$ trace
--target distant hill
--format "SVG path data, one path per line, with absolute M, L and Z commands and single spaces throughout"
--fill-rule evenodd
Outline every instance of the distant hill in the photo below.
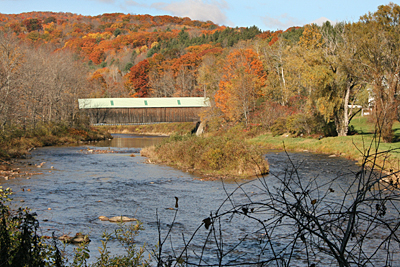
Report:
M 96 16 L 85 16 L 76 14 L 60 12 L 29 12 L 18 14 L 0 14 L 0 30 L 6 32 L 14 34 L 22 41 L 35 46 L 61 52 L 72 52 L 75 60 L 81 61 L 87 66 L 90 85 L 89 93 L 91 97 L 122 97 L 133 96 L 138 97 L 149 96 L 151 88 L 171 88 L 161 96 L 181 95 L 196 96 L 203 94 L 197 85 L 198 69 L 204 57 L 209 54 L 216 55 L 221 54 L 225 49 L 235 46 L 238 42 L 251 40 L 257 38 L 264 40 L 271 45 L 277 41 L 280 36 L 295 43 L 302 34 L 302 27 L 292 27 L 285 31 L 262 31 L 256 27 L 231 28 L 218 25 L 210 21 L 201 21 L 178 17 L 168 16 L 134 15 L 119 13 L 108 13 Z M 179 75 L 183 77 L 189 85 L 184 85 L 189 89 L 182 93 L 178 89 L 178 80 L 183 79 Z M 153 89 L 151 96 L 158 96 Z

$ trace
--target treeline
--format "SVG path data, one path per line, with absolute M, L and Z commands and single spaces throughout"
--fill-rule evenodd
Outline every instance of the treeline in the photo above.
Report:
M 89 69 L 85 70 L 90 89 L 88 96 L 93 97 L 161 96 L 199 95 L 196 73 L 192 71 L 194 65 L 195 69 L 201 60 L 202 55 L 194 57 L 185 54 L 192 51 L 206 53 L 219 53 L 227 47 L 231 47 L 242 40 L 249 40 L 258 36 L 269 39 L 272 35 L 276 36 L 280 33 L 262 32 L 256 27 L 234 29 L 216 25 L 209 21 L 205 22 L 193 21 L 188 18 L 182 18 L 167 16 L 133 15 L 127 15 L 119 13 L 98 15 L 94 17 L 65 13 L 41 12 L 32 12 L 13 15 L 0 14 L 0 29 L 9 36 L 14 35 L 19 40 L 26 44 L 37 48 L 44 47 L 52 52 L 68 51 L 72 53 L 75 61 L 83 61 Z M 142 81 L 133 81 L 132 77 L 141 76 L 140 71 L 146 63 L 141 61 L 150 57 L 159 55 L 158 60 L 169 60 L 169 63 L 158 67 L 159 71 L 174 64 L 174 71 L 167 74 L 162 82 L 156 83 L 159 73 L 153 72 L 152 78 L 144 77 Z M 163 87 L 161 91 L 153 90 L 151 95 L 148 86 L 149 79 L 154 87 Z M 134 71 L 131 75 L 127 75 L 135 65 L 139 73 Z
M 392 125 L 397 116 L 400 63 L 399 59 L 400 47 L 400 7 L 392 3 L 384 6 L 380 6 L 376 12 L 367 14 L 354 23 L 339 23 L 332 25 L 328 22 L 321 27 L 314 25 L 307 25 L 302 29 L 293 29 L 277 36 L 265 38 L 256 38 L 210 53 L 209 47 L 199 46 L 186 48 L 185 61 L 181 64 L 175 64 L 184 57 L 174 60 L 168 59 L 163 55 L 156 55 L 144 61 L 148 64 L 146 68 L 132 68 L 129 76 L 134 88 L 145 87 L 151 95 L 158 95 L 161 90 L 169 87 L 167 81 L 180 78 L 182 87 L 174 86 L 179 92 L 189 96 L 197 87 L 197 92 L 206 94 L 214 104 L 214 109 L 204 118 L 208 120 L 219 120 L 218 125 L 243 122 L 247 125 L 251 123 L 262 124 L 276 134 L 290 133 L 295 136 L 315 134 L 322 135 L 347 135 L 349 130 L 349 122 L 359 109 L 354 106 L 373 107 L 374 119 L 385 141 L 391 142 L 393 138 Z M 141 70 L 141 75 L 135 76 Z M 143 82 L 145 76 L 147 80 Z
M 129 97 L 208 96 L 213 104 L 212 110 L 203 116 L 212 125 L 230 125 L 239 123 L 260 125 L 276 134 L 289 133 L 293 135 L 347 135 L 349 122 L 357 110 L 355 106 L 374 107 L 375 119 L 379 124 L 385 140 L 390 142 L 392 138 L 391 126 L 397 114 L 399 61 L 399 17 L 399 5 L 391 4 L 380 6 L 376 12 L 367 14 L 354 23 L 343 22 L 332 25 L 328 22 L 322 26 L 312 25 L 290 28 L 285 31 L 263 32 L 256 27 L 244 28 L 230 28 L 216 25 L 211 22 L 193 21 L 187 18 L 164 16 L 109 14 L 92 17 L 63 13 L 27 13 L 16 15 L 0 15 L 0 28 L 5 32 L 6 40 L 14 40 L 16 55 L 20 53 L 28 55 L 25 60 L 16 56 L 17 67 L 7 66 L 14 73 L 6 79 L 13 82 L 0 90 L 15 88 L 13 92 L 2 95 L 10 97 L 26 90 L 24 97 L 35 101 L 26 105 L 33 125 L 38 120 L 52 120 L 56 118 L 75 117 L 74 112 L 55 111 L 55 103 L 72 106 L 72 99 L 81 94 L 85 97 Z M 3 106 L 1 113 L 3 122 L 12 117 Z M 26 115 L 18 115 L 19 119 L 25 120 Z M 7 105 L 12 106 L 12 101 L 7 98 Z M 35 62 L 29 69 L 29 60 Z M 31 79 L 39 79 L 43 86 L 39 83 Z M 38 78 L 40 73 L 47 78 Z M 61 77 L 54 74 L 59 70 Z M 52 98 L 46 94 L 56 94 Z M 15 97 L 21 102 L 23 97 Z
M 3 130 L 7 127 L 18 125 L 25 129 L 28 128 L 35 128 L 39 122 L 70 121 L 77 120 L 76 100 L 80 97 L 87 95 L 87 87 L 86 71 L 82 63 L 74 60 L 71 52 L 65 51 L 55 53 L 46 47 L 34 47 L 23 44 L 11 33 L 2 33 L 0 36 L 0 125 Z
M 249 28 L 244 28 L 239 31 L 232 28 L 227 28 L 221 31 L 216 31 L 212 34 L 204 34 L 204 33 L 200 36 L 191 38 L 188 32 L 183 29 L 179 32 L 178 37 L 170 40 L 163 41 L 154 45 L 147 53 L 147 57 L 150 57 L 157 53 L 166 54 L 171 54 L 171 50 L 177 50 L 187 48 L 187 47 L 208 44 L 216 45 L 224 47 L 231 47 L 238 43 L 241 40 L 249 40 L 255 38 L 257 35 L 262 33 L 261 30 L 254 26 Z
M 74 54 L 69 51 L 61 51 L 55 52 L 47 47 L 42 46 L 36 47 L 23 43 L 11 33 L 0 32 L 0 165 L 7 159 L 23 156 L 34 147 L 71 143 L 111 138 L 111 136 L 90 128 L 89 122 L 85 116 L 81 116 L 77 106 L 77 99 L 88 96 L 90 88 L 87 78 L 87 68 L 83 62 L 74 60 Z
M 347 135 L 349 131 L 349 123 L 360 107 L 374 107 L 373 117 L 385 141 L 391 142 L 393 138 L 392 129 L 393 122 L 397 117 L 400 63 L 399 59 L 400 47 L 400 7 L 392 3 L 388 5 L 380 6 L 376 12 L 367 14 L 354 23 L 338 23 L 332 26 L 328 21 L 320 27 L 316 25 L 307 25 L 303 28 L 294 28 L 278 33 L 260 33 L 256 37 L 242 41 L 231 47 L 214 42 L 186 47 L 184 53 L 171 53 L 160 48 L 159 52 L 133 66 L 127 76 L 129 80 L 128 88 L 132 88 L 135 96 L 190 96 L 207 95 L 213 104 L 213 109 L 203 117 L 217 125 L 230 125 L 242 122 L 246 124 L 261 124 L 275 134 L 289 133 L 296 136 L 303 135 Z M 186 39 L 182 30 L 177 43 Z

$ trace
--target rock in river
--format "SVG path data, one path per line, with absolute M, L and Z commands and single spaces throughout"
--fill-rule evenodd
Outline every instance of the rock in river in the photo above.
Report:
M 99 216 L 99 219 L 102 221 L 119 222 L 126 222 L 137 221 L 137 219 L 135 218 L 131 218 L 124 216 L 117 216 L 109 218 L 105 216 Z
M 102 221 L 109 221 L 109 218 L 105 216 L 99 216 L 99 219 Z

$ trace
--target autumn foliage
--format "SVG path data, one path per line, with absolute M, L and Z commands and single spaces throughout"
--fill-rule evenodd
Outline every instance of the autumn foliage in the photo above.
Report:
M 262 88 L 265 86 L 266 76 L 261 60 L 259 60 L 257 53 L 251 49 L 239 49 L 231 52 L 227 57 L 223 70 L 223 75 L 219 85 L 219 89 L 215 96 L 215 101 L 217 105 L 229 120 L 238 121 L 244 118 L 247 123 L 249 114 L 255 107 L 255 102 L 262 94 Z
M 134 92 L 132 95 L 134 97 L 145 97 L 149 96 L 149 61 L 147 60 L 143 60 L 134 66 L 130 69 L 130 73 L 128 74 L 128 78 L 132 87 Z
M 80 73 L 86 77 L 85 97 L 184 97 L 207 96 L 212 104 L 212 110 L 203 117 L 233 124 L 268 120 L 267 127 L 272 127 L 278 116 L 266 116 L 267 111 L 282 114 L 279 110 L 292 110 L 303 115 L 292 114 L 301 125 L 301 118 L 319 122 L 310 133 L 322 133 L 327 126 L 334 124 L 338 135 L 347 135 L 349 122 L 356 111 L 347 107 L 355 104 L 370 108 L 375 104 L 367 100 L 376 97 L 381 100 L 373 107 L 382 114 L 375 119 L 383 123 L 386 141 L 392 140 L 390 125 L 396 117 L 399 85 L 398 75 L 400 67 L 398 59 L 400 49 L 398 37 L 399 21 L 399 5 L 393 4 L 378 7 L 378 11 L 364 16 L 356 23 L 339 23 L 333 26 L 328 22 L 321 26 L 309 25 L 302 27 L 291 27 L 286 30 L 262 31 L 256 27 L 231 28 L 217 25 L 209 21 L 205 22 L 169 16 L 136 15 L 117 13 L 108 13 L 92 17 L 68 13 L 42 12 L 31 12 L 20 14 L 0 14 L 0 30 L 3 36 L 13 36 L 20 47 L 28 46 L 34 50 L 45 49 L 53 56 L 69 54 L 73 62 L 85 71 Z M 3 59 L 4 69 L 13 69 L 8 61 Z M 25 65 L 21 59 L 18 64 Z

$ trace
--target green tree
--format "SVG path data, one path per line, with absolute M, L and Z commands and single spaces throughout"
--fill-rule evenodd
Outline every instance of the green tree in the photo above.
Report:
M 132 62 L 128 62 L 125 66 L 124 68 L 124 72 L 126 73 L 130 71 L 130 69 L 134 66 Z
M 321 27 L 321 32 L 323 40 L 322 53 L 322 62 L 326 67 L 326 79 L 319 80 L 319 91 L 317 101 L 317 105 L 321 114 L 328 120 L 333 118 L 338 136 L 346 136 L 348 132 L 348 126 L 352 118 L 355 113 L 353 107 L 357 95 L 364 84 L 361 78 L 361 69 L 356 57 L 358 52 L 353 35 L 347 30 L 348 26 L 343 23 L 338 23 L 333 27 L 328 21 Z
M 121 34 L 123 32 L 118 28 L 114 30 L 113 34 L 115 37 Z
M 28 31 L 31 32 L 31 31 L 42 30 L 42 25 L 40 20 L 35 18 L 31 18 L 23 21 L 23 23 Z
M 375 13 L 369 13 L 361 17 L 359 22 L 352 25 L 351 29 L 356 36 L 354 39 L 357 43 L 360 58 L 363 68 L 363 72 L 365 81 L 372 85 L 373 91 L 376 124 L 378 125 L 384 141 L 391 142 L 393 138 L 392 126 L 396 117 L 398 101 L 396 97 L 399 90 L 400 56 L 400 6 L 393 3 L 386 5 L 381 5 Z
M 186 31 L 185 33 L 185 29 L 182 29 L 179 33 L 179 40 L 181 43 L 185 43 L 189 38 L 189 35 Z

